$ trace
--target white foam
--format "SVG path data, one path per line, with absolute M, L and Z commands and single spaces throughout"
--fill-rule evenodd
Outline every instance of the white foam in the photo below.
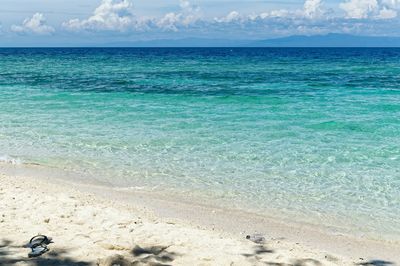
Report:
M 22 164 L 22 163 L 21 159 L 17 158 L 14 158 L 8 155 L 2 155 L 4 156 L 0 156 L 0 162 L 14 165 L 18 165 Z

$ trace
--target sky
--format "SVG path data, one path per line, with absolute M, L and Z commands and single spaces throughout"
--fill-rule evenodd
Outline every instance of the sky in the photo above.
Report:
M 400 0 L 241 0 L 76 0 L 2 0 L 0 8 L 0 46 L 19 46 L 86 45 L 161 39 L 204 38 L 210 39 L 251 40 L 266 39 L 294 35 L 318 35 L 332 33 L 341 33 L 371 36 L 400 36 Z

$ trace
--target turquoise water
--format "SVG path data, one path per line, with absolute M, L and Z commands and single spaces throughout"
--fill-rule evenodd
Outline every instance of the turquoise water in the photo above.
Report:
M 162 190 L 182 195 L 210 199 L 220 204 L 332 227 L 339 232 L 352 232 L 377 238 L 400 239 L 400 117 L 400 49 L 198 49 L 0 49 L 0 160 L 12 163 L 36 163 L 75 172 L 83 179 L 92 179 L 111 186 Z

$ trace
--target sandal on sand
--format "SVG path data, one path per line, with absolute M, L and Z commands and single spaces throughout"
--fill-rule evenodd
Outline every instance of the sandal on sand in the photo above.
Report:
M 36 257 L 40 256 L 45 253 L 49 250 L 46 245 L 36 245 L 38 246 L 31 247 L 32 251 L 28 253 L 28 256 L 29 258 Z
M 51 243 L 53 243 L 51 238 L 44 235 L 38 235 L 31 238 L 31 239 L 27 245 L 24 246 L 26 247 L 33 248 L 33 246 L 42 245 L 47 245 Z
M 33 237 L 25 247 L 27 247 L 31 248 L 32 251 L 28 253 L 28 257 L 30 258 L 32 257 L 36 257 L 40 256 L 45 253 L 49 250 L 47 247 L 48 244 L 53 243 L 52 240 L 52 238 L 50 238 L 44 235 L 38 235 L 34 237 Z

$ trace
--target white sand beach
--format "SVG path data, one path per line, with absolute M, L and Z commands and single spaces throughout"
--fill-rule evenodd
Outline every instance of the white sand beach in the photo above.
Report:
M 0 174 L 0 265 L 242 265 L 394 265 L 400 261 L 400 250 L 397 245 L 362 239 L 357 239 L 341 235 L 332 235 L 304 226 L 294 226 L 267 219 L 238 212 L 198 205 L 171 201 L 146 193 L 126 193 L 98 186 L 92 186 L 23 175 L 9 170 Z M 29 249 L 23 247 L 31 237 L 37 234 L 44 234 L 53 238 L 54 243 L 49 245 L 50 251 L 38 258 L 28 259 Z M 262 234 L 265 238 L 264 243 L 258 244 L 246 239 L 246 234 Z

